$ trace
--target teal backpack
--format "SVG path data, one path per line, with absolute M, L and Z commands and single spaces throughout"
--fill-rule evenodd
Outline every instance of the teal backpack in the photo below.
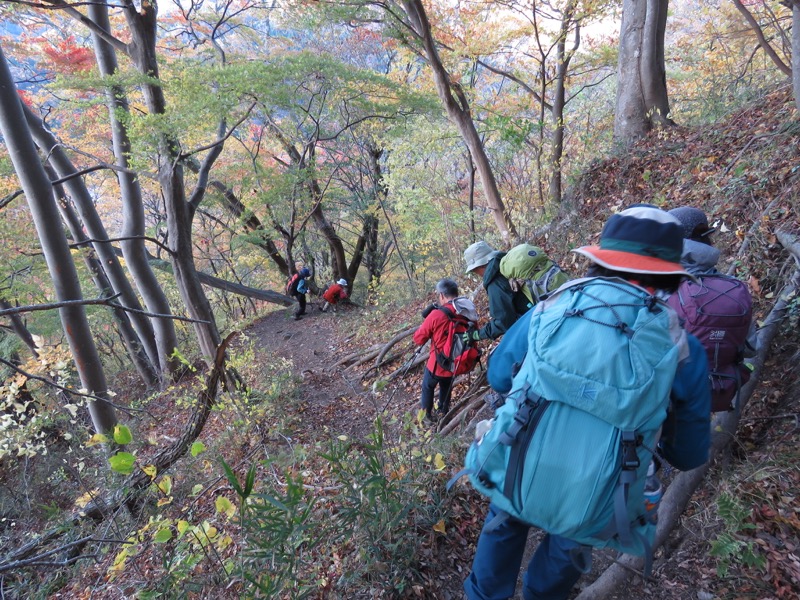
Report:
M 614 549 L 649 558 L 656 527 L 646 516 L 643 493 L 648 466 L 653 457 L 667 409 L 681 344 L 686 345 L 675 314 L 666 304 L 643 289 L 618 278 L 592 278 L 573 281 L 536 306 L 531 316 L 527 352 L 504 405 L 496 413 L 490 427 L 468 448 L 465 471 L 476 489 L 487 496 L 506 515 L 583 544 Z

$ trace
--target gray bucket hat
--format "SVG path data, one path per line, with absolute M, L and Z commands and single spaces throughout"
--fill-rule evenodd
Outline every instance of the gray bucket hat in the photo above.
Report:
M 464 259 L 467 265 L 466 270 L 468 273 L 479 267 L 486 265 L 499 252 L 495 250 L 484 241 L 478 241 L 469 246 L 464 252 Z
M 697 208 L 691 207 L 679 207 L 669 211 L 670 214 L 678 219 L 681 223 L 684 238 L 689 239 L 702 240 L 715 231 L 715 228 L 709 226 L 707 217 L 703 211 Z

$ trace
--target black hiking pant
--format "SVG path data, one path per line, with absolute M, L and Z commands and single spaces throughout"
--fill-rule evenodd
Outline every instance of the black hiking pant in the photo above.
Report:
M 429 416 L 434 408 L 433 398 L 436 386 L 439 385 L 439 395 L 436 407 L 439 414 L 444 415 L 449 412 L 451 391 L 453 380 L 453 376 L 444 377 L 434 375 L 426 366 L 422 382 L 421 407 Z
M 293 293 L 293 297 L 298 301 L 298 305 L 294 312 L 294 316 L 297 317 L 306 314 L 306 295 L 298 292 Z

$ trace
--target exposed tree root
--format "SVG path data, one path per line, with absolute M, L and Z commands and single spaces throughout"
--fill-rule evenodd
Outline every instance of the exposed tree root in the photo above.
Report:
M 487 407 L 484 398 L 484 393 L 479 396 L 471 398 L 463 409 L 454 414 L 452 410 L 447 416 L 448 418 L 443 425 L 439 425 L 439 431 L 440 435 L 448 435 L 454 432 L 458 428 L 460 432 L 466 429 L 462 427 L 466 422 L 466 418 L 473 410 L 477 410 L 477 414 L 483 414 L 483 407 Z M 466 425 L 467 430 L 473 422 L 475 417 Z
M 373 357 L 379 352 L 382 346 L 381 344 L 376 344 L 366 349 L 362 349 L 345 356 L 332 365 L 335 367 L 340 367 L 361 359 L 366 355 L 370 355 Z
M 457 425 L 465 420 L 467 414 L 484 402 L 484 396 L 488 389 L 485 371 L 481 371 L 475 379 L 468 387 L 458 400 L 457 402 L 452 405 L 450 411 L 439 421 L 438 426 L 439 431 L 442 435 L 446 435 L 452 432 L 455 426 L 451 427 L 452 424 Z M 470 375 L 468 374 L 455 379 L 454 387 Z
M 386 355 L 396 344 L 410 336 L 417 330 L 417 327 L 413 327 L 402 331 L 397 334 L 390 340 L 386 343 L 376 358 L 374 367 L 377 368 L 383 364 L 383 360 Z
M 407 362 L 391 373 L 384 379 L 387 381 L 392 381 L 399 377 L 404 377 L 406 374 L 420 365 L 424 364 L 428 361 L 429 353 L 428 349 L 429 344 L 420 347 L 416 353 L 412 356 L 411 363 Z
M 757 353 L 752 362 L 754 369 L 753 377 L 741 389 L 737 410 L 716 415 L 712 423 L 712 444 L 709 461 L 703 466 L 691 471 L 679 473 L 668 486 L 658 510 L 659 518 L 654 550 L 663 544 L 677 524 L 693 493 L 702 482 L 714 459 L 727 450 L 734 439 L 742 410 L 746 405 L 758 384 L 772 343 L 779 330 L 784 314 L 793 298 L 797 295 L 800 284 L 800 245 L 796 236 L 787 232 L 777 231 L 776 235 L 781 243 L 793 256 L 796 265 L 793 273 L 759 331 L 757 341 Z M 630 569 L 641 570 L 642 558 L 625 555 L 604 571 L 598 579 L 577 596 L 576 600 L 598 600 L 606 598 L 627 581 L 631 575 Z

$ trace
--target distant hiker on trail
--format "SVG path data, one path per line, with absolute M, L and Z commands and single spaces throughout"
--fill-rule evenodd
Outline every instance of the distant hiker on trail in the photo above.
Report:
M 345 300 L 348 296 L 347 287 L 348 285 L 346 280 L 342 278 L 337 281 L 325 290 L 322 295 L 323 303 L 319 309 L 326 313 L 328 309 L 332 307 L 333 312 L 336 312 L 336 306 L 340 300 Z
M 474 346 L 456 347 L 462 344 L 461 333 L 477 322 L 478 316 L 472 301 L 459 295 L 458 285 L 450 279 L 443 279 L 436 283 L 438 302 L 423 310 L 424 321 L 412 336 L 415 345 L 422 346 L 431 339 L 430 355 L 423 376 L 420 406 L 425 412 L 425 418 L 430 422 L 434 422 L 439 418 L 433 413 L 434 405 L 434 393 L 438 384 L 439 394 L 436 406 L 439 416 L 443 416 L 449 412 L 451 390 L 454 374 L 471 371 L 480 353 Z
M 484 241 L 478 241 L 467 248 L 464 253 L 467 273 L 474 273 L 483 278 L 482 283 L 487 292 L 491 319 L 481 328 L 471 332 L 470 339 L 475 341 L 483 339 L 496 339 L 503 335 L 529 308 L 529 301 L 521 290 L 516 292 L 512 291 L 508 279 L 500 274 L 500 262 L 506 254 L 495 250 Z
M 310 270 L 305 266 L 291 277 L 287 284 L 286 288 L 287 294 L 293 297 L 297 300 L 298 304 L 293 314 L 294 320 L 299 320 L 306 311 L 306 293 L 308 293 L 308 285 L 307 280 L 312 277 Z
M 697 337 L 706 349 L 709 366 L 709 381 L 711 388 L 711 412 L 733 410 L 741 386 L 749 380 L 751 372 L 744 362 L 744 358 L 753 356 L 755 352 L 755 334 L 752 324 L 752 298 L 747 285 L 738 279 L 720 273 L 716 268 L 721 252 L 712 246 L 711 234 L 716 230 L 710 227 L 705 213 L 699 209 L 691 207 L 681 207 L 668 211 L 682 223 L 684 239 L 681 261 L 686 270 L 695 276 L 697 281 L 684 281 L 675 294 L 671 295 L 668 302 L 677 312 L 686 330 Z
M 710 444 L 708 371 L 704 349 L 697 339 L 681 330 L 675 313 L 656 295 L 675 290 L 687 273 L 680 264 L 682 240 L 680 223 L 665 211 L 641 204 L 609 217 L 597 246 L 587 246 L 574 250 L 593 261 L 586 278 L 568 283 L 527 313 L 508 330 L 489 361 L 488 380 L 492 388 L 508 397 L 491 421 L 479 423 L 465 462 L 473 486 L 492 500 L 478 542 L 471 572 L 463 584 L 468 600 L 505 600 L 513 596 L 531 522 L 547 533 L 529 563 L 522 585 L 525 600 L 565 600 L 582 573 L 590 569 L 591 547 L 607 547 L 652 558 L 656 511 L 646 501 L 648 470 L 655 450 L 679 470 L 693 469 L 707 462 Z

